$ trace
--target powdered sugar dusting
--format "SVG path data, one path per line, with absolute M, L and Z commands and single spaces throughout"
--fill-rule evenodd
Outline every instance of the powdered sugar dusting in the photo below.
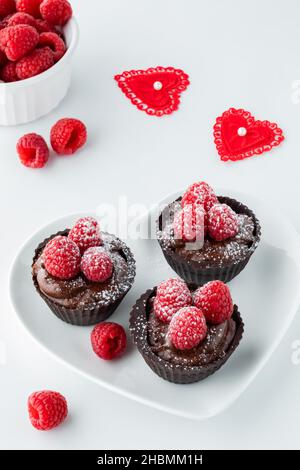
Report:
M 100 227 L 99 223 L 95 218 L 91 217 L 85 217 L 78 220 L 77 222 L 71 230 L 68 236 L 74 243 L 76 243 L 82 253 L 91 247 L 100 246 L 102 243 L 100 232 Z
M 235 236 L 223 241 L 212 240 L 209 236 L 206 236 L 203 247 L 196 249 L 190 250 L 188 246 L 183 240 L 175 240 L 173 226 L 174 215 L 178 209 L 178 204 L 176 201 L 169 205 L 168 210 L 172 216 L 167 221 L 164 227 L 158 227 L 157 234 L 158 241 L 164 251 L 172 251 L 183 257 L 187 263 L 194 261 L 198 263 L 200 268 L 223 267 L 233 263 L 237 263 L 256 249 L 259 239 L 256 234 L 256 225 L 255 221 L 250 215 L 242 214 L 237 214 L 238 232 Z
M 51 276 L 45 269 L 42 252 L 33 266 L 33 274 L 36 278 L 40 289 L 47 297 L 59 304 L 68 308 L 91 309 L 102 306 L 108 306 L 124 296 L 132 286 L 135 275 L 135 262 L 131 252 L 124 242 L 112 235 L 102 232 L 103 248 L 110 256 L 114 267 L 112 275 L 110 279 L 103 283 L 91 282 L 81 273 L 74 278 L 66 281 L 59 280 Z

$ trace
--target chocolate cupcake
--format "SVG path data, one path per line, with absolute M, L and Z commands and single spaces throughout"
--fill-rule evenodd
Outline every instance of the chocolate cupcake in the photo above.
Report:
M 166 260 L 173 270 L 182 278 L 191 285 L 199 286 L 215 279 L 228 282 L 238 275 L 245 267 L 259 244 L 261 233 L 260 223 L 253 212 L 247 206 L 233 199 L 223 196 L 215 196 L 212 189 L 205 183 L 196 183 L 181 197 L 164 208 L 157 221 L 157 238 Z M 196 236 L 201 232 L 201 227 L 196 225 L 194 212 L 199 210 L 199 207 L 203 209 L 204 217 L 200 219 L 203 230 L 202 236 L 195 241 Z M 187 221 L 178 237 L 174 226 L 178 220 Z M 190 220 L 185 214 L 190 209 Z
M 193 306 L 187 306 L 176 311 L 168 323 L 165 318 L 158 315 L 154 305 L 157 299 L 157 288 L 153 288 L 144 293 L 136 303 L 132 310 L 130 318 L 130 330 L 135 344 L 149 367 L 159 376 L 167 381 L 179 384 L 187 384 L 200 381 L 213 374 L 224 365 L 238 346 L 243 335 L 244 325 L 237 306 L 231 305 L 231 313 L 221 319 L 221 323 L 216 321 L 212 322 L 212 317 L 206 317 L 206 324 L 203 332 L 203 315 L 206 316 L 206 311 Z M 196 335 L 189 324 L 185 329 L 185 321 L 189 321 L 188 315 L 200 315 Z M 185 336 L 188 330 L 192 343 Z M 222 284 L 221 290 L 227 288 L 223 283 L 215 282 Z M 206 293 L 212 289 L 208 283 Z M 168 296 L 174 299 L 174 292 Z M 178 327 L 183 330 L 175 332 Z M 197 323 L 192 326 L 197 329 Z M 200 338 L 197 339 L 197 334 L 200 334 Z
M 96 324 L 105 320 L 112 315 L 132 286 L 135 278 L 135 260 L 128 246 L 117 237 L 105 232 L 101 232 L 94 218 L 80 219 L 71 231 L 67 229 L 50 236 L 37 247 L 33 260 L 32 269 L 32 278 L 37 291 L 55 315 L 62 320 L 73 325 L 86 326 Z M 71 247 L 73 259 L 66 250 Z

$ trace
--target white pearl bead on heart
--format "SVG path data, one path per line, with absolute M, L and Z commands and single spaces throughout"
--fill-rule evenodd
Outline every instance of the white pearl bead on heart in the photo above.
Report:
M 238 130 L 238 134 L 241 138 L 242 137 L 246 136 L 247 132 L 247 129 L 243 127 L 240 127 Z
M 153 87 L 156 91 L 160 91 L 163 87 L 162 83 L 160 81 L 156 81 L 155 83 L 154 81 Z

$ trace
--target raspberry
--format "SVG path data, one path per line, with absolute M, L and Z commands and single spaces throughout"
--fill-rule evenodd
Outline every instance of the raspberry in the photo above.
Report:
M 55 63 L 56 62 L 58 61 L 62 58 L 66 51 L 66 47 L 64 42 L 62 38 L 57 35 L 56 33 L 50 32 L 45 32 L 40 35 L 38 46 L 48 46 L 52 50 Z
M 31 15 L 36 18 L 40 18 L 41 17 L 40 10 L 40 5 L 42 1 L 43 0 L 16 0 L 16 7 L 18 12 L 23 12 Z
M 29 417 L 32 424 L 37 430 L 47 431 L 56 427 L 62 423 L 66 418 L 68 413 L 68 409 L 66 400 L 59 392 L 45 390 L 45 391 L 33 392 L 28 399 L 28 407 Z
M 202 205 L 192 204 L 194 205 L 189 204 L 184 207 L 175 214 L 173 226 L 175 239 L 186 241 L 184 242 L 204 241 L 207 225 L 207 216 L 203 206 Z
M 40 74 L 52 67 L 54 64 L 54 59 L 52 51 L 48 46 L 43 48 L 37 49 L 19 61 L 18 62 L 16 68 L 16 72 L 20 80 L 24 80 Z
M 34 17 L 26 13 L 24 13 L 18 12 L 11 16 L 9 20 L 8 21 L 8 26 L 27 25 L 29 25 L 36 28 L 36 21 Z
M 0 30 L 1 30 L 7 27 L 8 25 L 9 20 L 13 15 L 14 14 L 9 14 L 11 15 L 7 15 L 1 22 L 0 20 Z
M 57 34 L 60 34 L 58 30 L 52 25 L 46 21 L 42 19 L 36 19 L 36 28 L 39 33 L 49 32 L 53 32 Z
M 72 8 L 70 4 L 67 0 L 44 0 L 40 6 L 40 10 L 42 17 L 50 23 L 55 25 L 64 26 L 69 20 L 72 16 L 73 12 L 72 13 Z
M 81 269 L 83 273 L 90 281 L 99 282 L 104 282 L 109 279 L 112 275 L 113 271 L 113 264 L 111 259 L 104 249 L 100 247 L 91 247 L 85 251 L 81 261 Z
M 120 325 L 115 323 L 109 322 L 104 322 L 95 326 L 91 334 L 91 341 L 92 347 L 95 353 L 101 358 L 107 360 L 111 360 L 123 354 L 126 348 L 127 341 L 125 332 L 124 328 Z
M 3 66 L 0 72 L 0 79 L 7 83 L 12 82 L 18 81 L 19 80 L 17 75 L 16 72 L 16 63 L 12 62 L 9 62 Z
M 45 248 L 44 247 L 43 258 L 45 267 L 49 274 L 60 279 L 70 279 L 76 276 L 80 270 L 80 264 L 81 258 L 79 249 L 74 242 L 63 236 L 57 236 L 48 242 Z
M 0 50 L 0 67 L 6 64 L 7 62 L 7 58 L 5 54 L 5 53 Z
M 198 182 L 200 183 L 195 183 L 191 186 L 188 189 L 182 198 L 182 207 L 195 203 L 204 205 L 204 210 L 209 211 L 214 204 L 218 203 L 218 200 L 213 190 L 207 183 L 203 182 Z
M 85 125 L 80 121 L 76 119 L 69 118 L 65 118 L 60 120 L 52 127 L 50 136 L 52 148 L 56 153 L 61 154 L 69 155 L 74 153 L 86 143 L 87 137 L 87 131 Z
M 40 168 L 44 167 L 48 160 L 49 156 L 49 150 L 47 145 L 43 137 L 34 133 L 30 133 L 32 134 L 27 134 L 20 138 L 17 144 L 17 150 L 21 163 L 26 166 L 30 168 Z
M 212 281 L 203 286 L 196 290 L 194 294 L 194 303 L 198 308 L 202 310 L 208 322 L 214 324 L 220 324 L 226 321 L 232 316 L 233 312 L 233 304 L 231 296 L 230 291 L 227 285 L 220 281 Z
M 217 204 L 209 211 L 208 218 L 208 228 L 209 234 L 211 238 L 217 241 L 222 241 L 234 236 L 238 233 L 239 229 L 238 219 L 237 215 L 228 205 L 224 204 Z
M 9 60 L 13 61 L 17 61 L 23 57 L 35 48 L 37 44 L 39 39 L 39 35 L 35 28 L 31 26 L 27 25 L 18 25 L 16 26 L 10 26 L 5 28 L 0 31 L 0 48 L 6 55 Z
M 207 331 L 207 327 L 205 318 L 201 310 L 196 307 L 186 307 L 179 310 L 172 318 L 168 330 L 167 337 L 175 348 L 181 350 L 189 350 L 199 345 L 202 340 L 206 337 Z
M 98 221 L 92 217 L 85 217 L 80 219 L 79 219 L 69 233 L 68 237 L 78 246 L 82 254 L 89 248 L 101 245 L 102 243 L 100 232 L 100 227 Z
M 0 0 L 0 18 L 5 18 L 6 16 L 11 14 L 15 12 L 16 10 L 16 5 L 14 0 Z
M 155 315 L 162 321 L 166 323 L 169 323 L 174 314 L 181 308 L 192 304 L 192 297 L 190 292 L 186 284 L 182 280 L 178 279 L 170 279 L 163 282 L 157 287 L 157 291 L 153 306 Z

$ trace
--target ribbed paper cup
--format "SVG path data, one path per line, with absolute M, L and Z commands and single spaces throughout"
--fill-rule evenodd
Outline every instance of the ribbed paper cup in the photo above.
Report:
M 220 196 L 218 198 L 220 202 L 229 205 L 235 213 L 248 215 L 253 219 L 255 227 L 254 240 L 246 255 L 236 262 L 221 266 L 222 267 L 213 267 L 203 268 L 197 261 L 185 259 L 170 248 L 166 247 L 159 235 L 164 227 L 162 227 L 165 211 L 169 211 L 170 205 L 165 208 L 160 215 L 157 224 L 157 238 L 166 260 L 172 269 L 183 279 L 189 284 L 195 286 L 200 286 L 213 280 L 220 280 L 226 283 L 230 281 L 238 275 L 245 268 L 258 245 L 261 237 L 261 227 L 259 221 L 253 212 L 248 207 L 234 199 Z M 180 201 L 181 197 L 177 200 Z
M 128 246 L 123 242 L 121 240 L 122 251 L 130 267 L 130 271 L 128 274 L 128 289 L 122 293 L 120 295 L 115 301 L 110 301 L 106 304 L 96 305 L 91 308 L 90 307 L 74 309 L 65 307 L 46 296 L 41 290 L 39 286 L 35 275 L 33 273 L 32 277 L 35 288 L 41 297 L 56 316 L 63 321 L 70 324 L 80 326 L 90 326 L 104 321 L 113 314 L 131 288 L 133 284 L 135 276 L 135 261 L 132 253 Z M 65 230 L 52 235 L 39 244 L 39 245 L 35 251 L 32 267 L 38 258 L 48 242 L 53 238 L 59 235 L 67 236 L 69 232 L 68 228 Z
M 149 301 L 156 293 L 156 287 L 145 292 L 136 303 L 131 311 L 130 320 L 130 331 L 134 342 L 145 361 L 152 370 L 160 377 L 170 382 L 181 384 L 187 384 L 197 382 L 205 379 L 209 376 L 213 374 L 224 365 L 238 346 L 242 338 L 244 330 L 244 324 L 237 306 L 234 306 L 234 312 L 232 318 L 236 324 L 236 331 L 233 339 L 226 352 L 225 356 L 211 363 L 204 366 L 190 366 L 176 365 L 166 361 L 157 356 L 152 350 L 148 340 L 148 327 L 147 323 L 150 308 Z

